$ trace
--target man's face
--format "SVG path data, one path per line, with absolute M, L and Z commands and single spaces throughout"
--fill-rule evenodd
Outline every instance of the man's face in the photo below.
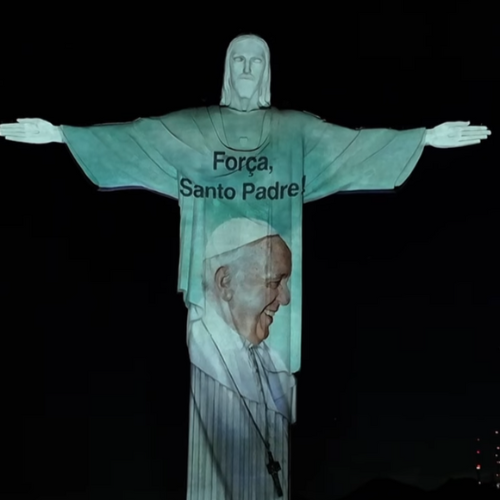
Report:
M 288 287 L 288 280 L 291 273 L 291 253 L 285 242 L 278 236 L 266 238 L 251 246 L 241 263 L 237 264 L 239 270 L 235 273 L 231 272 L 230 286 L 231 292 L 231 298 L 228 303 L 234 323 L 240 333 L 243 331 L 251 333 L 249 340 L 257 343 L 269 337 L 269 328 L 273 321 L 273 317 L 281 305 L 288 305 L 290 301 L 290 293 Z
M 242 98 L 250 99 L 258 89 L 260 85 L 265 66 L 265 56 L 263 48 L 257 41 L 250 39 L 245 39 L 237 41 L 233 48 L 229 59 L 230 69 L 230 77 L 231 85 L 235 92 Z

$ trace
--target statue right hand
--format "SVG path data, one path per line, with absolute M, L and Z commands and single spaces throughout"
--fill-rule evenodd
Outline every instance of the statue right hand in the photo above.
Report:
M 60 128 L 51 124 L 47 121 L 37 118 L 27 118 L 25 119 L 18 119 L 16 123 L 0 124 L 0 136 L 5 137 L 6 140 L 35 144 L 44 144 L 52 142 L 64 142 Z

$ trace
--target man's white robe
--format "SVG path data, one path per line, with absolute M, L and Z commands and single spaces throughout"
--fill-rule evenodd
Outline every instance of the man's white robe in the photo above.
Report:
M 295 419 L 295 379 L 278 355 L 263 342 L 257 346 L 253 346 L 232 329 L 214 312 L 209 312 L 196 319 L 196 310 L 191 310 L 190 314 L 188 344 L 192 363 L 191 378 L 189 470 L 188 485 L 188 499 L 193 500 L 261 500 L 278 498 L 273 481 L 267 469 L 268 457 L 263 438 L 268 440 L 273 457 L 280 463 L 281 470 L 278 474 L 283 491 L 283 498 L 288 498 L 289 481 L 288 428 Z

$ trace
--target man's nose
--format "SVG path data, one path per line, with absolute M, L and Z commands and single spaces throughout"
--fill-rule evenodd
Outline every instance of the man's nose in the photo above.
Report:
M 245 60 L 244 64 L 244 68 L 243 72 L 246 74 L 249 74 L 251 72 L 250 69 L 250 62 L 247 60 Z
M 280 292 L 278 296 L 278 300 L 280 304 L 285 306 L 289 304 L 290 300 L 290 292 L 288 287 L 287 284 L 283 283 L 280 287 Z

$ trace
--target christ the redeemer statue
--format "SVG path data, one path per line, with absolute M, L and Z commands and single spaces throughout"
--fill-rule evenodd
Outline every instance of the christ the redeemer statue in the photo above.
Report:
M 304 112 L 277 109 L 270 106 L 270 54 L 266 41 L 250 34 L 233 39 L 227 51 L 221 105 L 190 109 L 127 123 L 85 127 L 55 126 L 41 119 L 18 119 L 17 123 L 0 125 L 0 135 L 9 140 L 37 144 L 56 142 L 65 143 L 89 179 L 100 188 L 143 188 L 177 199 L 181 210 L 181 246 L 178 285 L 188 309 L 187 343 L 192 364 L 188 496 L 189 500 L 264 500 L 289 496 L 288 424 L 293 421 L 295 394 L 294 373 L 300 369 L 302 213 L 303 204 L 341 191 L 390 190 L 403 184 L 414 169 L 425 146 L 449 148 L 478 144 L 490 135 L 488 128 L 463 122 L 448 122 L 431 129 L 420 128 L 409 130 L 373 129 L 353 130 L 331 124 Z M 258 245 L 260 258 L 255 260 L 255 253 L 240 250 L 247 245 Z M 288 293 L 290 305 L 278 310 L 278 304 Z M 287 268 L 285 247 L 276 241 L 285 242 L 291 259 Z M 221 265 L 207 272 L 216 255 Z M 213 251 L 213 235 L 218 235 L 218 251 Z M 213 340 L 213 345 L 200 343 L 200 339 Z M 230 351 L 239 345 L 243 352 Z M 279 353 L 273 360 L 268 353 Z M 221 233 L 220 227 L 231 229 Z

